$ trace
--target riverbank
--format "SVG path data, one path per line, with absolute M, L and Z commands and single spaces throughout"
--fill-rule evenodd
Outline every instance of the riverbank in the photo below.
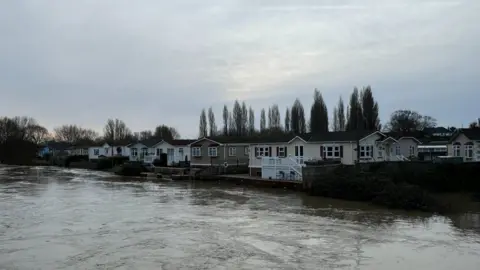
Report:
M 161 172 L 162 181 L 172 178 L 176 181 L 185 180 L 192 180 L 226 182 L 244 186 L 266 187 L 301 190 L 312 196 L 328 197 L 352 201 L 365 202 L 393 209 L 414 210 L 443 213 L 455 211 L 453 202 L 442 194 L 462 194 L 463 198 L 473 203 L 474 193 L 478 192 L 477 183 L 471 180 L 456 181 L 452 176 L 459 175 L 465 176 L 470 174 L 476 169 L 475 164 L 460 165 L 446 164 L 441 165 L 409 163 L 394 164 L 386 163 L 364 165 L 360 171 L 351 166 L 338 166 L 324 167 L 320 169 L 321 173 L 308 171 L 313 167 L 306 166 L 303 173 L 304 177 L 303 182 L 291 183 L 285 181 L 264 179 L 245 175 L 213 175 L 209 174 L 200 176 L 183 175 L 183 177 L 172 177 L 172 168 L 166 168 Z M 99 169 L 98 164 L 86 162 L 72 162 L 70 167 L 110 172 L 117 170 L 117 174 L 123 175 L 127 177 L 140 176 L 141 172 L 148 171 L 138 164 L 128 165 L 121 168 L 122 172 L 118 171 L 120 167 L 113 169 L 109 166 Z M 152 181 L 152 178 L 139 178 L 134 181 Z

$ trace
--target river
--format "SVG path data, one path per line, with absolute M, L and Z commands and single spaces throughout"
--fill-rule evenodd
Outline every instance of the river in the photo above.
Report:
M 119 179 L 106 173 L 48 168 L 0 167 L 0 269 L 370 269 L 426 269 L 480 269 L 480 214 L 473 212 L 454 215 L 448 217 L 388 210 L 359 203 L 309 197 L 301 193 L 276 189 L 257 189 L 223 184 L 194 182 L 137 182 Z

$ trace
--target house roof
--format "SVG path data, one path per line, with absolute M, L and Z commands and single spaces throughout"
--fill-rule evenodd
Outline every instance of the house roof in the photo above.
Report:
M 332 142 L 351 141 L 355 141 L 359 138 L 362 139 L 376 132 L 366 131 L 344 131 L 328 132 L 313 134 L 312 135 L 308 141 L 311 142 Z
M 434 127 L 432 128 L 424 128 L 423 131 L 424 132 L 428 134 L 441 133 L 452 133 L 452 131 L 444 127 Z
M 263 134 L 251 136 L 225 136 L 207 137 L 201 138 L 193 142 L 192 144 L 195 145 L 199 142 L 205 140 L 210 140 L 214 144 L 244 144 L 267 143 L 287 143 L 294 139 L 298 137 L 306 141 L 310 138 L 309 134 L 296 135 L 292 133 L 284 134 L 286 133 L 272 133 L 270 134 Z
M 72 144 L 67 142 L 62 142 L 50 141 L 46 143 L 46 146 L 52 149 L 57 150 L 65 150 L 70 147 L 72 146 Z
M 456 133 L 450 138 L 449 142 L 451 142 L 455 140 L 460 134 L 462 134 L 468 138 L 469 140 L 476 141 L 480 141 L 480 128 L 466 128 L 462 129 L 458 129 Z
M 130 147 L 136 144 L 141 144 L 146 146 L 147 147 L 151 147 L 157 144 L 163 140 L 161 139 L 156 138 L 152 138 L 148 139 L 139 141 L 133 142 L 126 146 Z
M 166 142 L 170 144 L 170 145 L 177 146 L 181 146 L 188 145 L 198 140 L 184 139 L 177 139 L 175 140 L 163 140 Z

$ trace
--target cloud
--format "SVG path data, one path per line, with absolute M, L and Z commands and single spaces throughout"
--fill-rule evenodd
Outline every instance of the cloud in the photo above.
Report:
M 275 102 L 282 108 L 291 105 L 297 96 L 306 107 L 310 105 L 313 88 L 320 88 L 331 110 L 341 94 L 345 100 L 354 86 L 372 85 L 375 95 L 380 102 L 381 114 L 384 119 L 396 108 L 409 108 L 431 114 L 446 124 L 459 125 L 479 116 L 474 114 L 479 95 L 475 88 L 480 83 L 475 58 L 480 52 L 480 36 L 477 15 L 480 10 L 480 3 L 474 0 L 454 1 L 373 0 L 359 1 L 282 1 L 224 0 L 159 2 L 151 0 L 129 1 L 8 1 L 0 3 L 0 75 L 0 115 L 32 115 L 49 128 L 66 123 L 76 123 L 101 130 L 108 116 L 124 119 L 133 130 L 152 128 L 159 123 L 176 126 L 184 137 L 196 136 L 199 114 L 202 108 L 213 106 L 220 120 L 223 103 L 232 104 L 234 99 L 246 100 L 257 112 Z M 452 99 L 457 107 L 450 107 Z

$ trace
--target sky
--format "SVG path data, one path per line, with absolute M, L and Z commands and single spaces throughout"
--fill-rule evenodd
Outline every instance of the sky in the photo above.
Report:
M 101 132 L 108 118 L 120 118 L 134 131 L 152 129 L 160 123 L 175 127 L 184 139 L 198 137 L 199 114 L 203 108 L 212 107 L 216 113 L 217 125 L 221 125 L 221 111 L 224 104 L 232 107 L 234 99 L 244 101 L 255 110 L 258 127 L 260 110 L 278 103 L 282 113 L 299 97 L 308 115 L 315 87 L 320 90 L 331 113 L 341 95 L 346 102 L 353 88 L 370 85 L 379 104 L 381 121 L 385 122 L 394 110 L 409 109 L 435 117 L 440 125 L 465 126 L 480 116 L 480 70 L 478 63 L 480 52 L 480 0 L 447 1 L 409 0 L 202 0 L 161 1 L 157 0 L 16 0 L 0 2 L 0 116 L 32 116 L 49 129 L 65 124 L 75 124 Z

